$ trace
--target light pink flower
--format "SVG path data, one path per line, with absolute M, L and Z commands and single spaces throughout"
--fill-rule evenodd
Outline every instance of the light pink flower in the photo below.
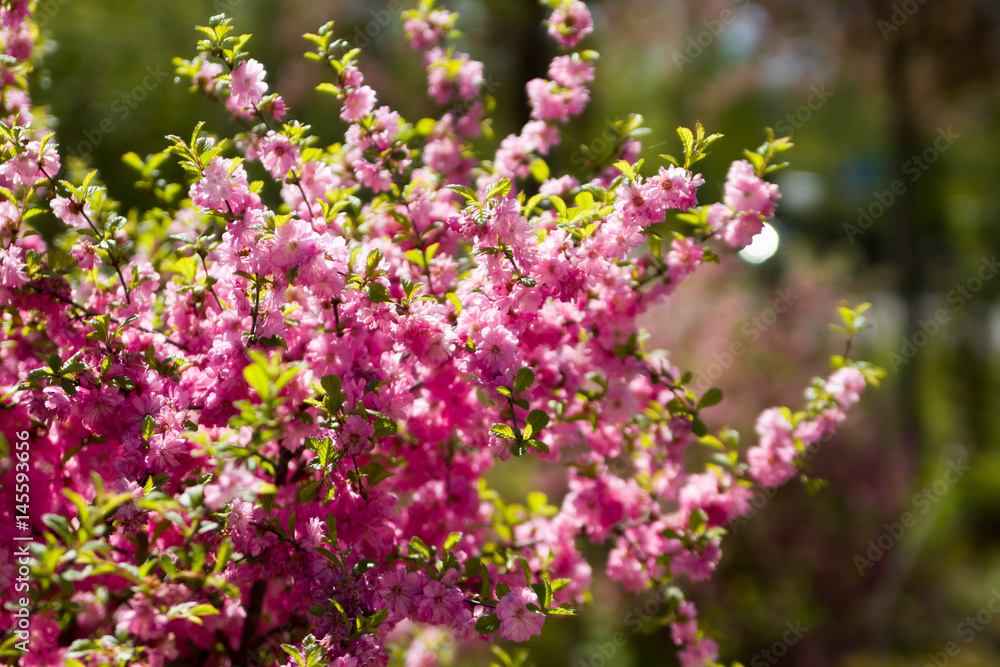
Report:
M 230 88 L 232 103 L 239 107 L 248 107 L 258 104 L 261 100 L 268 87 L 264 80 L 265 74 L 263 65 L 254 59 L 249 59 L 240 63 L 230 76 Z
M 538 605 L 538 597 L 531 589 L 522 587 L 509 592 L 501 598 L 496 609 L 497 616 L 501 622 L 499 632 L 501 636 L 512 641 L 519 642 L 527 641 L 532 635 L 539 635 L 545 620 L 544 614 L 527 609 L 528 604 Z

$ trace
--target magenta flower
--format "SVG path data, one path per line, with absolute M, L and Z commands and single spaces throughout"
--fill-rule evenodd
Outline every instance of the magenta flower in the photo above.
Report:
M 404 618 L 408 616 L 416 598 L 423 588 L 423 578 L 419 573 L 413 572 L 409 573 L 403 568 L 395 568 L 383 576 L 376 588 L 377 592 L 385 602 L 391 612 L 398 618 Z
M 464 595 L 456 588 L 448 586 L 439 581 L 431 580 L 425 584 L 421 592 L 416 598 L 416 615 L 423 622 L 437 625 L 450 623 L 452 618 L 460 612 L 464 603 Z
M 512 590 L 502 597 L 495 611 L 501 623 L 499 631 L 501 636 L 512 641 L 519 642 L 527 641 L 532 635 L 539 635 L 545 620 L 545 615 L 537 611 L 528 610 L 528 604 L 538 605 L 537 595 L 530 589 L 524 587 Z
M 363 417 L 359 415 L 349 415 L 345 421 L 339 435 L 340 444 L 347 456 L 355 456 L 373 447 L 372 439 L 374 432 L 374 427 Z

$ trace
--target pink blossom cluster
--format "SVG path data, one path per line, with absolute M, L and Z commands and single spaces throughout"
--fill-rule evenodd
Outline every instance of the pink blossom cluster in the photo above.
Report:
M 748 161 L 740 160 L 733 163 L 729 171 L 724 189 L 724 204 L 713 204 L 708 215 L 713 226 L 722 228 L 722 237 L 731 248 L 742 248 L 747 246 L 762 229 L 764 220 L 773 217 L 780 194 L 776 185 L 763 180 Z
M 674 163 L 645 178 L 637 171 L 638 142 L 627 136 L 595 175 L 548 174 L 536 168 L 562 139 L 558 125 L 583 112 L 595 70 L 581 51 L 555 57 L 546 78 L 528 83 L 532 120 L 501 142 L 491 160 L 478 157 L 471 141 L 482 134 L 488 91 L 483 65 L 447 44 L 455 16 L 425 1 L 405 16 L 408 39 L 423 55 L 429 95 L 442 109 L 440 117 L 414 125 L 384 104 L 328 27 L 311 36 L 347 129 L 342 141 L 321 150 L 269 86 L 263 65 L 232 47 L 229 20 L 213 19 L 200 55 L 177 66 L 193 88 L 219 101 L 246 126 L 234 155 L 197 129 L 191 141 L 172 136 L 167 151 L 188 174 L 187 187 L 160 191 L 161 205 L 138 219 L 162 221 L 156 232 L 120 216 L 94 173 L 78 184 L 63 179 L 55 140 L 32 126 L 29 99 L 9 71 L 3 81 L 4 150 L 0 183 L 12 194 L 0 203 L 0 310 L 5 342 L 0 348 L 0 441 L 31 440 L 31 465 L 21 474 L 12 455 L 0 462 L 0 544 L 13 544 L 18 474 L 30 483 L 29 533 L 48 556 L 32 561 L 34 618 L 22 665 L 385 665 L 400 641 L 419 664 L 434 664 L 434 646 L 499 638 L 522 643 L 585 602 L 595 565 L 631 592 L 711 577 L 727 522 L 748 513 L 752 485 L 779 485 L 801 468 L 800 449 L 833 432 L 866 387 L 866 375 L 849 361 L 819 386 L 804 413 L 768 409 L 756 424 L 760 439 L 743 464 L 733 446 L 729 466 L 690 469 L 685 455 L 692 447 L 727 446 L 704 425 L 717 398 L 696 396 L 664 355 L 644 352 L 637 318 L 714 255 L 708 245 L 722 224 L 730 246 L 746 243 L 755 223 L 773 215 L 778 192 L 749 161 L 733 163 L 722 203 L 699 209 L 700 174 Z M 530 456 L 559 473 L 553 487 L 520 503 L 488 488 L 484 474 L 513 456 Z M 718 647 L 698 629 L 694 605 L 682 599 L 667 615 L 684 667 L 711 663 Z M 584 2 L 554 2 L 549 32 L 570 50 L 593 28 Z M 4 52 L 24 61 L 28 2 L 0 7 Z M 675 215 L 707 210 L 708 225 L 672 236 L 664 253 L 660 228 Z M 68 228 L 49 244 L 29 229 L 30 211 L 52 211 Z M 0 586 L 7 588 L 17 568 L 11 549 L 0 547 Z M 588 562 L 585 541 L 611 547 L 606 564 Z M 257 177 L 278 183 L 281 201 L 268 201 Z M 12 627 L 12 611 L 3 608 L 0 628 Z

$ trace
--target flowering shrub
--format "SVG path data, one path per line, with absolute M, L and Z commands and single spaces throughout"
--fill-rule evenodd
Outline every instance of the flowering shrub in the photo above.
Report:
M 124 217 L 95 174 L 63 168 L 55 137 L 34 122 L 26 82 L 32 55 L 31 1 L 15 0 L 0 8 L 3 45 L 3 161 L 0 165 L 0 302 L 5 340 L 0 352 L 4 502 L 0 537 L 0 587 L 16 593 L 0 614 L 7 636 L 0 653 L 25 665 L 386 665 L 394 650 L 410 664 L 431 664 L 436 644 L 496 639 L 524 642 L 585 602 L 593 569 L 580 550 L 584 540 L 609 545 L 606 574 L 630 591 L 667 586 L 665 613 L 683 665 L 713 664 L 718 652 L 679 585 L 712 576 L 727 522 L 748 513 L 752 484 L 780 485 L 799 473 L 805 449 L 829 437 L 880 369 L 837 355 L 831 377 L 813 382 L 803 409 L 769 408 L 757 421 L 758 440 L 741 461 L 738 434 L 728 429 L 709 434 L 710 408 L 723 399 L 717 388 L 698 396 L 663 352 L 646 352 L 636 318 L 703 264 L 718 261 L 712 243 L 742 249 L 774 214 L 779 190 L 764 179 L 790 142 L 773 136 L 729 170 L 722 202 L 699 205 L 696 165 L 719 135 L 680 128 L 683 153 L 644 177 L 638 157 L 641 118 L 624 120 L 607 155 L 587 154 L 587 174 L 551 176 L 545 158 L 563 139 L 559 127 L 586 107 L 597 54 L 577 47 L 593 27 L 586 5 L 576 0 L 550 0 L 549 33 L 563 49 L 543 78 L 527 83 L 532 119 L 485 158 L 472 150 L 489 109 L 482 64 L 448 44 L 457 16 L 426 1 L 404 14 L 406 35 L 422 58 L 440 117 L 409 123 L 367 86 L 356 56 L 330 24 L 307 37 L 330 80 L 321 86 L 348 125 L 343 142 L 324 147 L 292 114 L 227 18 L 213 17 L 192 59 L 175 62 L 195 90 L 225 106 L 245 131 L 221 140 L 196 127 L 189 140 L 171 135 L 162 154 L 124 157 L 160 205 Z M 487 487 L 484 472 L 525 455 L 564 472 L 564 495 L 553 502 L 537 491 L 519 505 Z M 44 240 L 30 220 L 50 211 L 66 228 Z M 863 309 L 843 308 L 847 345 L 864 324 Z M 684 455 L 692 448 L 715 450 L 709 465 L 691 470 Z M 188 182 L 168 183 L 159 171 L 169 159 L 180 163 Z

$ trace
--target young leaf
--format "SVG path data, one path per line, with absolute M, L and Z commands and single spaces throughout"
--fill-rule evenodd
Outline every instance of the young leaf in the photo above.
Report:
M 515 394 L 519 394 L 530 388 L 535 383 L 535 374 L 530 368 L 524 367 L 519 371 L 515 377 L 515 381 L 513 393 Z

